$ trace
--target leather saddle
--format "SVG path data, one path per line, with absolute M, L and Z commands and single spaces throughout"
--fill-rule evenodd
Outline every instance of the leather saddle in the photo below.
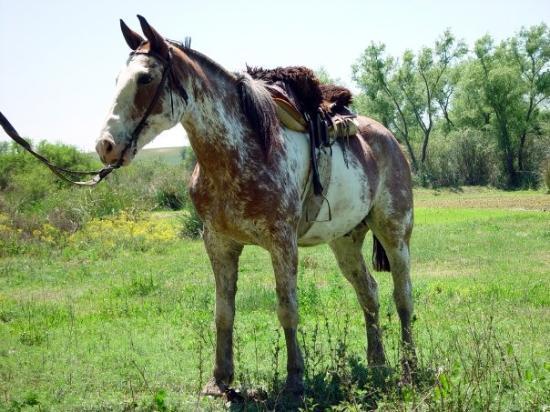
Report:
M 338 103 L 331 101 L 324 101 L 320 107 L 321 116 L 328 120 L 328 130 L 329 144 L 333 143 L 337 138 L 355 135 L 358 132 L 357 125 L 354 120 L 355 116 L 346 106 L 338 107 Z M 308 132 L 308 123 L 307 116 L 301 113 L 292 97 L 287 94 L 279 87 L 275 85 L 266 85 L 271 94 L 276 106 L 277 115 L 282 125 L 291 130 L 304 133 Z

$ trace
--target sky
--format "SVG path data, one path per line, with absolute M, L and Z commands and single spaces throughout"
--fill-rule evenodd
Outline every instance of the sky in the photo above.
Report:
M 314 69 L 325 68 L 331 77 L 340 79 L 353 89 L 351 66 L 371 42 L 386 44 L 388 53 L 398 57 L 407 49 L 417 50 L 430 45 L 447 28 L 471 47 L 476 39 L 488 33 L 498 40 L 510 37 L 522 27 L 550 21 L 550 0 L 463 0 L 459 1 L 433 0 L 323 1 L 274 0 L 230 1 L 186 0 L 170 1 L 156 0 L 88 1 L 74 0 L 0 0 L 0 110 L 23 136 L 74 145 L 86 151 L 92 150 L 114 96 L 115 78 L 127 59 L 129 50 L 120 32 L 118 19 L 122 18 L 130 27 L 139 32 L 136 14 L 144 15 L 151 25 L 167 38 L 182 40 L 187 36 L 192 36 L 192 46 L 230 70 L 242 70 L 246 64 L 268 68 L 289 65 L 304 65 Z M 187 142 L 183 128 L 179 125 L 155 138 L 149 147 L 181 146 Z M 0 130 L 0 141 L 8 141 L 8 137 Z

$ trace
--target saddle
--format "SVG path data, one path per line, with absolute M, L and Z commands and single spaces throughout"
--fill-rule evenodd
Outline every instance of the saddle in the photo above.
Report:
M 264 81 L 274 101 L 278 117 L 283 126 L 295 131 L 309 134 L 309 139 L 312 180 L 307 183 L 303 198 L 303 217 L 299 225 L 298 231 L 301 238 L 318 219 L 322 205 L 326 201 L 328 205 L 328 221 L 332 220 L 330 205 L 326 198 L 332 170 L 331 146 L 340 138 L 354 135 L 359 131 L 354 120 L 356 115 L 350 111 L 348 107 L 352 101 L 352 94 L 348 89 L 339 86 L 321 84 L 311 69 L 297 66 L 267 70 L 260 68 L 247 67 L 247 72 L 253 78 Z
M 309 121 L 327 122 L 327 139 L 321 134 L 321 141 L 316 143 L 317 148 L 320 143 L 326 146 L 332 144 L 337 138 L 355 135 L 357 131 L 357 127 L 353 119 L 357 117 L 348 108 L 352 101 L 352 95 L 349 90 L 341 86 L 321 84 L 312 70 L 305 67 L 298 66 L 266 70 L 261 68 L 247 67 L 247 71 L 253 78 L 264 81 L 274 100 L 278 117 L 282 124 L 287 128 L 295 131 L 304 133 L 309 131 Z

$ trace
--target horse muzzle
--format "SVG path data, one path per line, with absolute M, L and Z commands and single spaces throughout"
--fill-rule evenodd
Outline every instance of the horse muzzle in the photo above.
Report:
M 132 154 L 126 149 L 126 145 L 121 144 L 117 144 L 114 140 L 111 135 L 105 134 L 98 139 L 96 146 L 96 151 L 104 165 L 113 165 L 117 163 L 122 158 L 121 166 L 125 166 L 131 162 Z

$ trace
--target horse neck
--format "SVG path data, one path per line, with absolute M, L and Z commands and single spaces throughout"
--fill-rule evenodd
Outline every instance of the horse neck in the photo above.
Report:
M 229 73 L 217 66 L 213 66 L 212 62 L 203 65 L 199 59 L 192 59 L 196 66 L 197 75 L 192 77 L 189 87 L 192 91 L 188 108 L 182 118 L 182 124 L 185 129 L 202 171 L 208 175 L 213 175 L 218 178 L 228 174 L 222 171 L 236 171 L 242 163 L 242 156 L 246 152 L 244 143 L 247 133 L 247 129 L 243 124 L 243 117 L 235 84 L 235 78 Z

